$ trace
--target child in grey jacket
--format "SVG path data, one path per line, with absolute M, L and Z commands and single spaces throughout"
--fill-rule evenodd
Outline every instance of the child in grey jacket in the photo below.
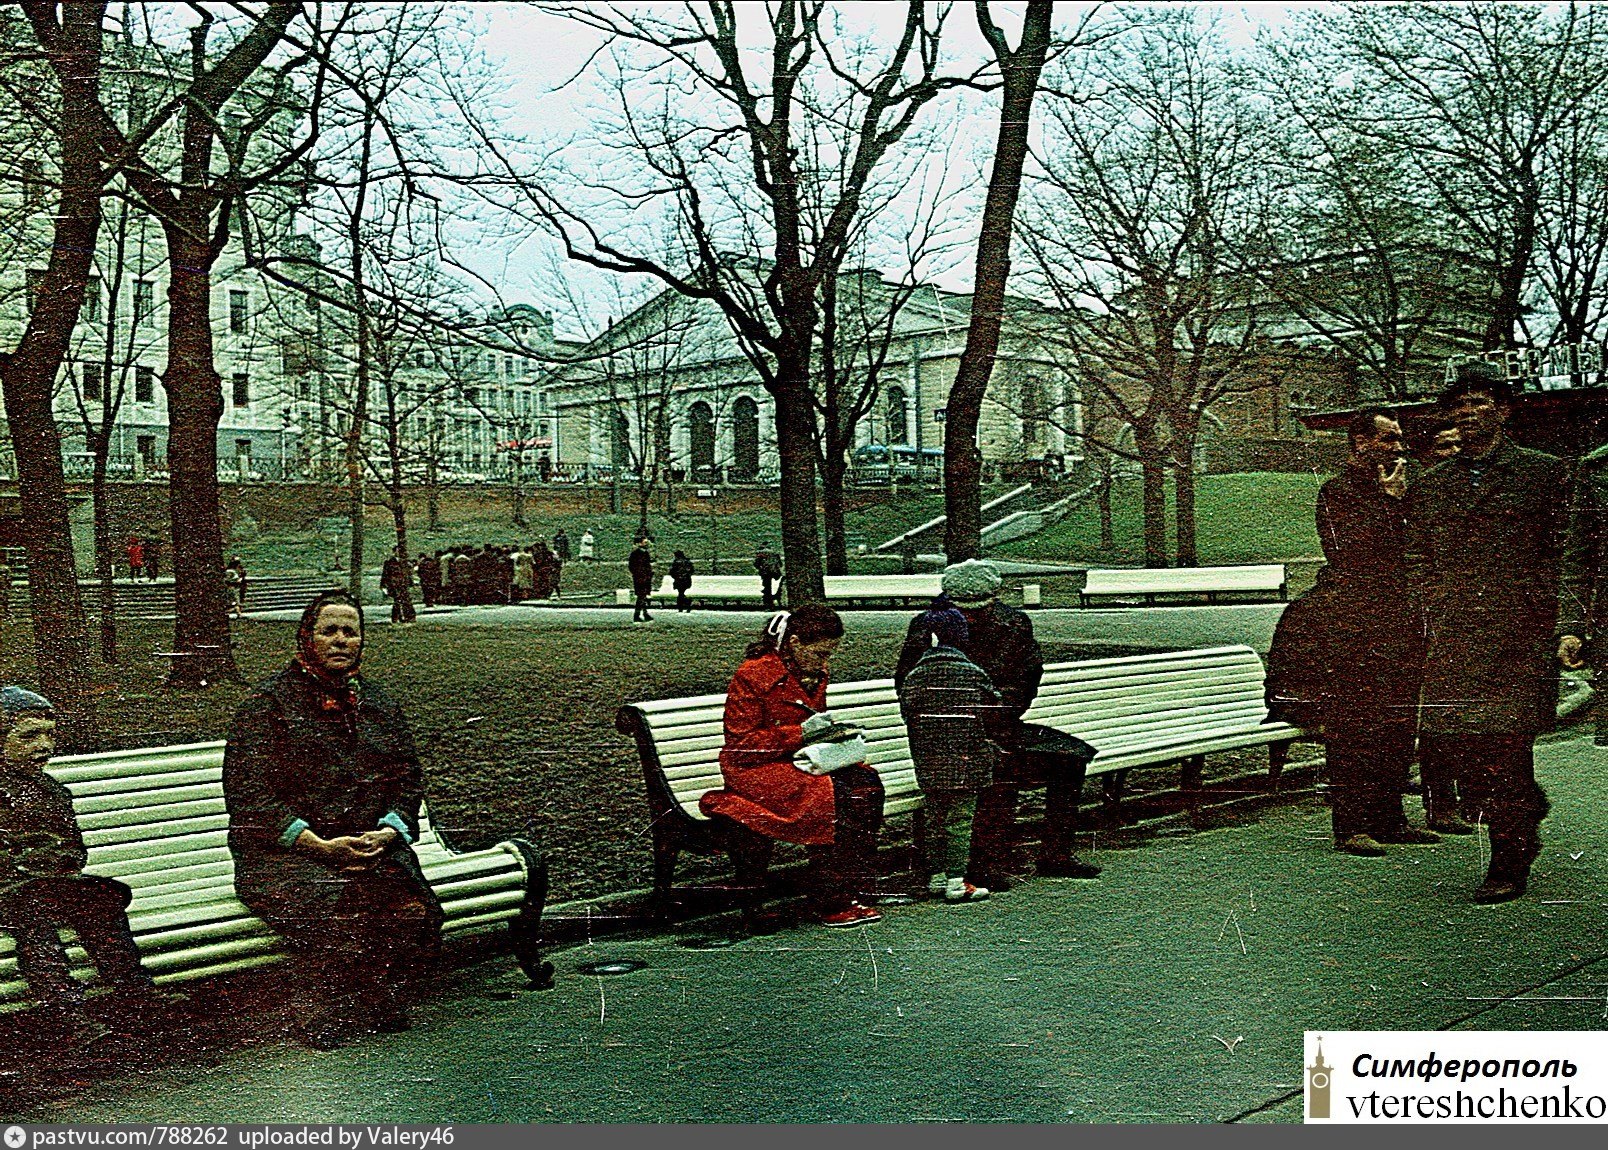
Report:
M 978 794 L 992 782 L 999 752 L 988 732 L 998 713 L 1000 696 L 987 673 L 969 659 L 960 648 L 967 638 L 967 622 L 960 610 L 951 608 L 928 611 L 921 619 L 930 644 L 905 679 L 899 696 L 918 782 L 924 794 L 930 895 L 955 903 L 985 900 L 990 892 L 966 879 L 973 816 Z

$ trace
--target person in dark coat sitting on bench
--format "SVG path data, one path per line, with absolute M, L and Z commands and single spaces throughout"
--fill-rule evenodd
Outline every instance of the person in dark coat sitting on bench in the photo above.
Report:
M 874 880 L 870 869 L 883 816 L 884 789 L 876 771 L 863 763 L 816 775 L 795 765 L 794 758 L 807 744 L 806 723 L 835 727 L 825 711 L 829 661 L 844 633 L 840 616 L 825 604 L 813 603 L 773 616 L 760 640 L 750 646 L 728 689 L 724 713 L 725 744 L 719 758 L 725 787 L 705 793 L 699 805 L 725 835 L 750 916 L 763 893 L 765 872 L 775 840 L 805 845 L 813 867 L 813 906 L 826 927 L 851 927 L 880 921 L 881 913 L 860 901 Z
M 114 879 L 83 874 L 88 855 L 67 788 L 43 770 L 55 748 L 55 714 L 48 699 L 15 685 L 0 689 L 0 732 L 4 739 L 0 773 L 0 929 L 16 939 L 18 967 L 45 1015 L 45 1029 L 62 1033 L 71 1047 L 82 1051 L 113 1034 L 110 1028 L 89 1016 L 84 989 L 74 978 L 59 932 L 61 927 L 72 927 L 92 959 L 102 982 L 110 987 L 122 1015 L 148 1025 L 184 998 L 159 992 L 143 967 L 125 913 L 133 894 L 128 886 Z
M 295 658 L 278 675 L 257 687 L 235 715 L 224 758 L 223 785 L 230 821 L 229 838 L 239 899 L 290 942 L 304 983 L 301 1028 L 307 1044 L 323 1050 L 335 1047 L 366 1031 L 393 1032 L 408 1028 L 406 1005 L 410 981 L 423 974 L 438 947 L 443 913 L 411 846 L 418 836 L 424 781 L 409 727 L 397 703 L 359 672 L 363 643 L 362 611 L 341 592 L 328 592 L 315 599 L 301 616 Z
M 973 828 L 969 879 L 994 891 L 1009 890 L 1015 816 L 1021 786 L 1043 781 L 1046 789 L 1045 829 L 1036 864 L 1040 876 L 1096 878 L 1101 868 L 1082 862 L 1072 851 L 1078 801 L 1087 768 L 1087 743 L 1022 722 L 1022 717 L 1035 699 L 1043 672 L 1042 654 L 1028 614 L 1000 603 L 997 597 L 1002 581 L 994 565 L 982 560 L 969 560 L 946 567 L 934 609 L 955 606 L 966 618 L 969 633 L 961 650 L 988 675 L 1002 697 L 1000 732 L 1003 752 L 995 782 L 979 797 Z M 911 621 L 894 676 L 895 686 L 902 690 L 905 679 L 932 642 L 922 614 Z M 1066 743 L 1066 753 L 1057 753 L 1051 742 Z

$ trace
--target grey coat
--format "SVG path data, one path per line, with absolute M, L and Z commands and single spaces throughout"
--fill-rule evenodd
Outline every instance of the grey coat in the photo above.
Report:
M 1431 469 L 1409 493 L 1406 554 L 1409 590 L 1426 619 L 1428 648 L 1421 699 L 1421 729 L 1428 733 L 1534 735 L 1549 727 L 1554 717 L 1557 687 L 1554 630 L 1558 607 L 1561 534 L 1566 504 L 1567 464 L 1556 457 L 1519 447 L 1504 439 L 1488 458 L 1488 468 L 1477 484 L 1467 457 L 1458 456 Z
M 906 724 L 917 780 L 923 791 L 979 791 L 992 782 L 999 752 L 987 734 L 999 715 L 1000 695 L 987 674 L 956 647 L 929 647 L 905 677 L 899 692 L 902 715 Z

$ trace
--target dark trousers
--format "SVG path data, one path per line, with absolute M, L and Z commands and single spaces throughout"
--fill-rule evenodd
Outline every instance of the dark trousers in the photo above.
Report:
M 1051 866 L 1067 862 L 1072 857 L 1077 820 L 1077 809 L 1088 763 L 1072 760 L 1056 763 L 1029 762 L 1029 758 L 1008 750 L 1002 752 L 995 783 L 983 790 L 978 799 L 972 829 L 969 877 L 1004 875 L 1011 870 L 1019 792 L 1025 786 L 1045 786 L 1045 823 L 1038 856 L 1038 864 Z
M 773 577 L 766 575 L 762 575 L 762 586 L 763 608 L 767 610 L 774 610 L 776 603 Z
M 0 924 L 16 939 L 19 969 L 39 1003 L 59 1009 L 81 1009 L 85 1000 L 84 989 L 71 977 L 71 964 L 59 934 L 60 927 L 71 927 L 89 954 L 102 981 L 117 990 L 137 992 L 152 988 L 151 976 L 144 970 L 125 913 L 132 896 L 128 887 L 116 880 L 81 875 L 34 880 L 0 904 Z
M 1438 735 L 1420 735 L 1418 751 L 1424 804 L 1427 820 L 1433 822 L 1457 816 L 1459 809 L 1459 797 L 1453 764 Z
M 1337 843 L 1355 835 L 1386 836 L 1400 833 L 1407 825 L 1402 803 L 1414 746 L 1415 728 L 1413 722 L 1382 722 L 1338 725 L 1329 731 L 1326 743 L 1327 768 L 1331 791 L 1333 833 Z
M 855 766 L 832 773 L 834 806 L 834 839 L 832 843 L 806 847 L 811 864 L 810 898 L 820 913 L 833 913 L 847 908 L 860 894 L 871 890 L 876 882 L 873 870 L 877 836 L 883 820 L 884 790 L 879 776 L 871 767 Z M 746 909 L 756 908 L 764 894 L 766 873 L 775 841 L 727 818 L 721 820 L 728 847 L 733 859 L 737 884 Z
M 649 612 L 651 589 L 636 588 L 633 621 L 645 621 L 651 619 Z
M 676 607 L 678 612 L 690 613 L 691 609 L 690 599 L 688 598 L 686 589 L 677 588 L 677 592 Z
M 390 621 L 394 624 L 399 623 L 410 623 L 415 621 L 416 614 L 412 601 L 410 592 L 406 587 L 393 592 Z
M 425 608 L 434 607 L 440 596 L 440 588 L 438 584 L 428 583 L 421 580 L 420 586 Z
M 405 999 L 415 982 L 426 974 L 439 949 L 443 913 L 434 892 L 401 868 L 386 867 L 377 873 L 347 882 L 326 921 L 272 924 L 284 934 L 299 957 L 296 973 L 306 1010 L 315 1013 L 331 1013 L 361 1022 L 361 1014 L 375 1006 Z
M 1458 782 L 1467 816 L 1487 824 L 1491 848 L 1488 876 L 1494 881 L 1525 880 L 1541 846 L 1538 827 L 1551 806 L 1534 776 L 1533 735 L 1476 735 L 1438 736 Z

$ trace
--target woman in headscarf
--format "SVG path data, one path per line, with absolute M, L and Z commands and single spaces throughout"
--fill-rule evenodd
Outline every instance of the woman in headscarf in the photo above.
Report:
M 738 872 L 738 883 L 750 901 L 761 891 L 774 840 L 805 845 L 815 872 L 814 906 L 824 926 L 850 927 L 879 921 L 881 913 L 859 900 L 875 881 L 870 869 L 883 816 L 884 788 L 875 770 L 862 763 L 819 776 L 798 767 L 793 758 L 810 741 L 804 726 L 813 717 L 818 725 L 825 716 L 829 661 L 845 632 L 839 615 L 825 604 L 810 603 L 772 617 L 759 641 L 750 645 L 728 688 L 724 714 L 725 745 L 719 757 L 725 786 L 702 796 L 700 809 L 722 825 Z
M 407 1029 L 407 984 L 422 972 L 438 946 L 443 914 L 410 846 L 418 836 L 424 782 L 410 730 L 399 708 L 378 686 L 359 674 L 364 637 L 361 609 L 342 592 L 327 592 L 308 605 L 298 626 L 296 653 L 286 668 L 256 689 L 235 715 L 225 755 L 223 781 L 230 821 L 229 844 L 236 866 L 235 886 L 240 899 L 291 944 L 304 982 L 300 1018 L 303 1038 L 317 1049 L 333 1048 L 366 1031 L 392 1032 Z

